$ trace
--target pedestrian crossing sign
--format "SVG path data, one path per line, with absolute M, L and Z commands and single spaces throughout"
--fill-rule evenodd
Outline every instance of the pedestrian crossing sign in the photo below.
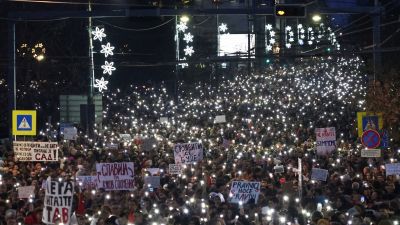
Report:
M 36 111 L 34 110 L 13 110 L 12 115 L 13 113 L 13 135 L 20 135 L 35 136 L 36 134 Z

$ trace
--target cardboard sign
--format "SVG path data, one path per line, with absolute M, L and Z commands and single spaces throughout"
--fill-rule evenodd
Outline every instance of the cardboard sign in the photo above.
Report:
M 145 176 L 144 179 L 144 186 L 146 187 L 159 188 L 160 186 L 160 176 Z
M 96 163 L 97 179 L 97 186 L 99 189 L 103 188 L 106 190 L 134 190 L 134 166 L 133 162 L 122 162 L 118 163 Z
M 16 161 L 58 161 L 58 143 L 56 142 L 30 142 L 14 141 L 13 143 L 14 155 Z
M 226 123 L 226 116 L 224 115 L 219 115 L 215 117 L 214 123 Z
M 182 165 L 178 164 L 169 164 L 169 174 L 181 174 L 182 172 Z
M 132 138 L 130 134 L 119 134 L 120 139 L 124 142 L 131 142 L 132 140 Z
M 328 176 L 328 170 L 316 168 L 312 168 L 312 170 L 311 179 L 313 180 L 326 181 Z
M 379 149 L 362 149 L 361 152 L 361 157 L 372 158 L 377 158 L 381 157 L 381 150 Z
M 64 127 L 63 135 L 65 140 L 76 140 L 77 136 L 77 128 L 73 127 L 66 127 L 65 129 Z
M 97 189 L 97 177 L 95 176 L 77 176 L 76 178 L 76 182 L 80 189 L 82 190 L 84 189 L 89 190 L 93 190 Z
M 70 220 L 72 213 L 73 198 L 74 188 L 74 182 L 70 181 L 59 182 L 59 181 L 52 180 L 49 178 L 46 185 L 45 191 L 44 206 L 43 211 L 42 222 L 46 224 L 58 224 L 62 223 L 66 225 L 70 224 Z
M 400 163 L 392 163 L 390 164 L 385 164 L 386 174 L 386 176 L 393 175 L 400 175 Z
M 203 159 L 203 147 L 202 143 L 194 142 L 192 143 L 176 144 L 174 147 L 174 153 L 175 163 L 178 164 L 189 164 L 200 161 Z
M 316 137 L 317 154 L 320 155 L 328 155 L 333 151 L 336 149 L 336 136 L 335 127 L 329 127 L 327 128 L 317 128 L 315 129 Z
M 255 203 L 257 203 L 260 191 L 260 182 L 240 181 L 233 181 L 231 186 L 230 195 L 230 202 L 233 203 L 237 203 L 241 202 L 241 203 L 245 204 L 251 201 Z
M 36 197 L 35 196 L 35 187 L 33 186 L 21 186 L 23 187 L 18 187 L 18 198 L 23 199 L 27 199 Z

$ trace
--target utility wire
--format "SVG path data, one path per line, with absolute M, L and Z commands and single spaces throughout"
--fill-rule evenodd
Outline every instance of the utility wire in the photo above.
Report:
M 108 25 L 115 28 L 127 31 L 132 31 L 136 32 L 147 31 L 154 30 L 163 26 L 169 23 L 175 19 L 176 18 L 173 18 L 159 25 L 153 27 L 140 29 L 128 28 L 115 25 L 108 22 L 106 22 L 102 20 L 94 19 L 97 21 Z

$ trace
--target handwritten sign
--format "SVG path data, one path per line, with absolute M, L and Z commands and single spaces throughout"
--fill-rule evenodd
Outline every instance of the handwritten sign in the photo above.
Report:
M 134 166 L 133 162 L 122 162 L 118 163 L 96 163 L 97 179 L 97 186 L 99 189 L 103 188 L 106 190 L 134 190 Z
M 97 189 L 97 177 L 95 176 L 77 176 L 76 179 L 77 184 L 81 190 L 85 189 L 86 190 L 93 190 Z
M 18 187 L 18 198 L 23 199 L 34 198 L 35 196 L 35 187 L 33 186 L 21 186 L 23 187 Z
M 400 163 L 392 163 L 390 164 L 385 164 L 386 174 L 386 176 L 393 175 L 400 175 Z
M 174 153 L 175 163 L 178 164 L 189 164 L 200 161 L 203 159 L 203 146 L 201 143 L 195 142 L 193 143 L 176 144 L 174 147 Z
M 46 224 L 58 224 L 62 223 L 66 225 L 70 224 L 70 218 L 72 214 L 72 210 L 74 187 L 74 183 L 71 181 L 67 181 L 61 182 L 52 180 L 49 178 L 46 184 L 42 222 Z
M 320 155 L 327 155 L 329 154 L 336 149 L 336 136 L 335 127 L 329 127 L 327 128 L 317 128 L 315 129 L 316 137 L 317 154 Z
M 178 164 L 169 164 L 169 174 L 181 174 L 182 170 L 182 165 Z
M 326 181 L 327 179 L 328 174 L 328 170 L 317 168 L 312 168 L 312 170 L 311 179 L 313 180 Z
M 13 144 L 14 156 L 16 161 L 58 161 L 58 143 L 56 142 L 32 142 L 14 141 Z
M 238 203 L 240 202 L 244 204 L 249 202 L 250 201 L 254 201 L 252 202 L 257 203 L 260 191 L 260 182 L 242 181 L 233 181 L 231 186 L 230 195 L 230 202 L 233 203 Z
M 131 142 L 132 140 L 132 138 L 130 134 L 119 134 L 120 139 L 124 142 Z
M 362 149 L 361 152 L 361 157 L 370 158 L 377 158 L 381 157 L 381 150 L 379 149 Z

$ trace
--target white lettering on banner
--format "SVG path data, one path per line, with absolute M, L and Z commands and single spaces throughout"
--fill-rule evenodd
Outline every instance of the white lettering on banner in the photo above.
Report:
M 400 175 L 400 163 L 393 163 L 389 164 L 385 164 L 386 176 L 393 175 Z
M 326 181 L 328 176 L 328 170 L 316 168 L 312 168 L 312 170 L 311 179 L 313 180 Z
M 203 146 L 201 143 L 195 142 L 193 143 L 176 144 L 174 147 L 174 153 L 175 163 L 178 164 L 189 164 L 200 161 L 203 159 Z
M 327 155 L 329 154 L 336 149 L 336 134 L 335 127 L 330 127 L 326 128 L 315 128 L 316 138 L 317 154 L 320 155 Z
M 58 143 L 56 142 L 32 142 L 14 141 L 13 144 L 14 156 L 16 161 L 58 161 Z
M 46 224 L 58 224 L 62 223 L 66 225 L 70 224 L 70 218 L 72 214 L 72 208 L 74 188 L 74 183 L 70 181 L 66 181 L 62 182 L 52 180 L 49 177 L 46 184 L 45 192 L 44 205 L 43 211 L 42 222 Z
M 243 204 L 247 203 L 252 200 L 256 203 L 257 203 L 260 191 L 260 182 L 242 181 L 233 181 L 231 186 L 230 195 L 230 202 L 233 203 L 237 203 L 242 202 Z
M 96 163 L 97 179 L 97 185 L 98 189 L 103 188 L 106 190 L 134 190 L 134 166 L 133 162 L 123 162 L 119 163 Z
M 381 150 L 379 149 L 362 149 L 361 152 L 361 157 L 372 158 L 377 158 L 381 157 Z
M 178 164 L 169 164 L 169 174 L 181 174 L 182 169 L 182 165 Z

